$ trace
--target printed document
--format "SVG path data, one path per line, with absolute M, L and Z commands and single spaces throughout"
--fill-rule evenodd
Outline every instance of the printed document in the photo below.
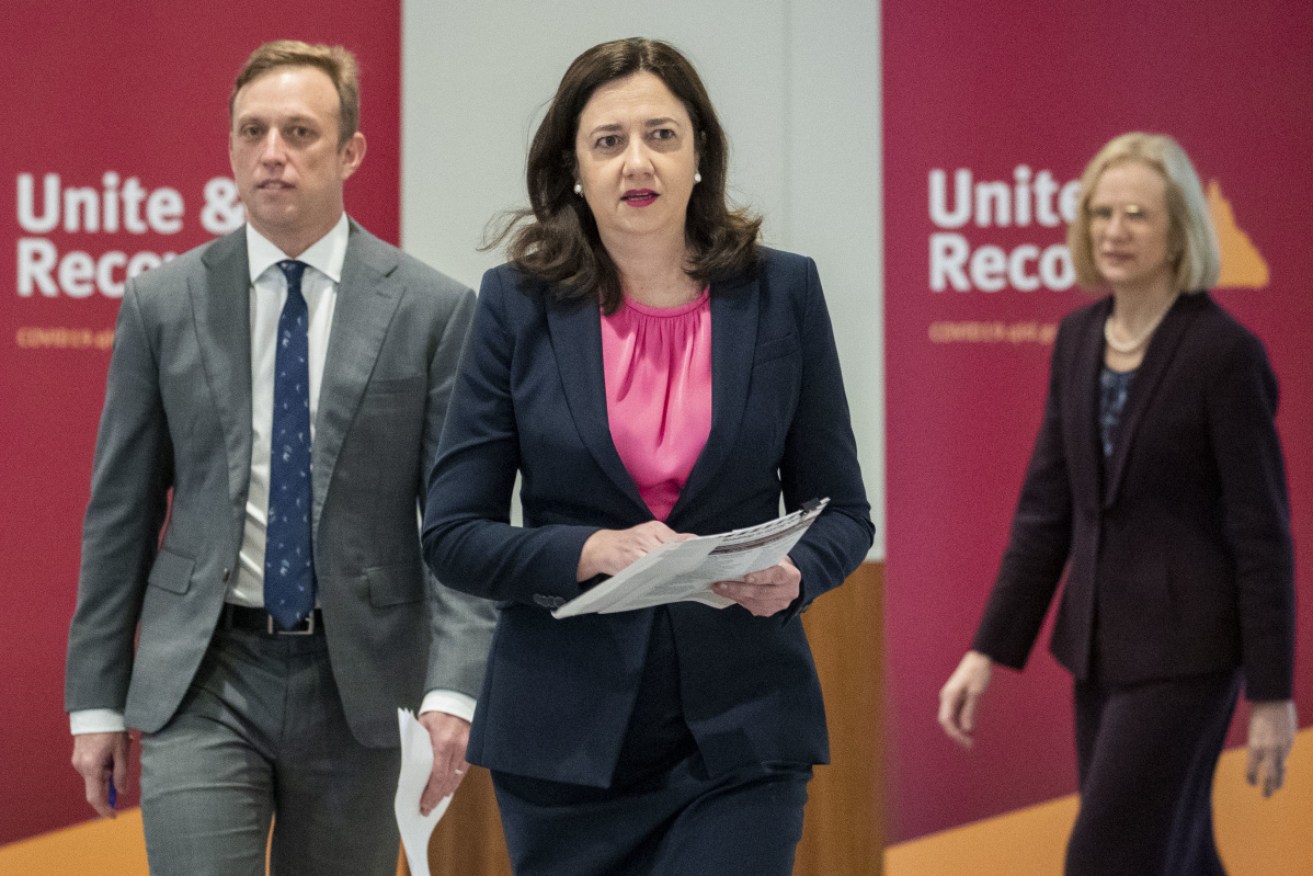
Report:
M 734 602 L 713 592 L 710 585 L 717 581 L 739 579 L 748 573 L 769 567 L 781 561 L 803 535 L 828 502 L 828 498 L 808 501 L 797 511 L 759 525 L 718 534 L 662 544 L 623 570 L 555 610 L 552 615 L 559 619 L 583 614 L 621 612 L 681 601 L 696 601 L 714 608 L 725 608 Z

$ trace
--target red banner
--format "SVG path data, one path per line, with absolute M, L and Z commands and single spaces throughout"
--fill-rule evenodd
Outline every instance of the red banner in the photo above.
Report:
M 361 171 L 348 183 L 348 209 L 372 231 L 395 243 L 399 228 L 400 2 L 328 5 L 297 0 L 282 5 L 162 1 L 65 3 L 7 0 L 0 15 L 0 84 L 10 135 L 0 162 L 0 190 L 8 206 L 0 212 L 0 450 L 5 461 L 0 479 L 0 553 L 5 571 L 0 580 L 0 637 L 7 651 L 2 669 L 5 718 L 0 723 L 0 763 L 4 764 L 6 792 L 0 796 L 0 844 L 93 817 L 82 798 L 81 782 L 69 765 L 70 742 L 62 702 L 64 650 L 75 597 L 80 534 L 115 316 L 126 278 L 242 223 L 227 160 L 227 103 L 233 78 L 251 50 L 266 40 L 285 37 L 347 45 L 360 60 L 363 97 L 362 128 L 372 145 Z
M 1304 386 L 1313 370 L 1313 297 L 1306 288 L 1313 264 L 1307 237 L 1308 144 L 1313 141 L 1313 57 L 1307 50 L 1313 7 L 1292 1 L 1237 5 L 1222 1 L 1067 5 L 1021 0 L 1002 5 L 929 0 L 883 0 L 883 13 L 888 495 L 888 721 L 891 737 L 890 841 L 896 842 L 1070 793 L 1075 787 L 1069 678 L 1048 655 L 1046 628 L 1023 675 L 996 672 L 974 752 L 960 752 L 935 726 L 936 694 L 970 642 L 1007 538 L 1009 523 L 1042 410 L 1052 340 L 1060 317 L 1092 299 L 1076 287 L 1064 240 L 1084 163 L 1112 136 L 1131 129 L 1171 133 L 1192 156 L 1209 193 L 1224 252 L 1218 300 L 1264 339 L 1283 388 L 1279 426 L 1287 455 L 1298 546 L 1313 538 L 1313 397 Z M 1303 726 L 1313 714 L 1313 650 L 1304 647 L 1296 675 Z M 1313 627 L 1305 609 L 1298 635 L 1307 644 Z M 1299 585 L 1306 593 L 1310 567 L 1301 563 Z

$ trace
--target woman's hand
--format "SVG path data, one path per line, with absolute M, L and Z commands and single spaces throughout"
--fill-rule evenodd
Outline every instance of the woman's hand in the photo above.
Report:
M 677 533 L 661 521 L 654 520 L 628 529 L 620 530 L 605 529 L 594 532 L 584 543 L 577 568 L 577 581 L 586 581 L 600 574 L 614 575 L 662 544 L 672 541 L 686 540 L 695 536 Z
M 801 573 L 787 556 L 782 561 L 771 567 L 749 573 L 739 580 L 720 581 L 713 584 L 713 591 L 738 603 L 755 616 L 768 617 L 788 608 L 800 594 Z
M 979 703 L 989 686 L 992 674 L 992 660 L 984 654 L 973 650 L 965 654 L 958 666 L 940 691 L 938 721 L 946 734 L 964 748 L 971 748 L 974 743 L 973 735 Z
M 1283 785 L 1286 759 L 1292 747 L 1297 725 L 1296 711 L 1292 700 L 1255 702 L 1250 704 L 1250 716 L 1248 734 L 1248 757 L 1246 776 L 1249 783 L 1260 787 L 1264 797 L 1269 797 Z

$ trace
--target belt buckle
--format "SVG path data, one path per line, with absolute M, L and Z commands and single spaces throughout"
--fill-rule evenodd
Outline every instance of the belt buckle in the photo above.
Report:
M 266 612 L 266 627 L 269 635 L 286 636 L 312 636 L 315 632 L 315 614 L 313 610 L 302 623 L 302 626 L 288 630 L 279 629 L 275 624 L 273 616 Z

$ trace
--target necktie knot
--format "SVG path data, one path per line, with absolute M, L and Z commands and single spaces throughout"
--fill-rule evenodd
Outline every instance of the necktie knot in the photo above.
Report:
M 278 266 L 283 273 L 288 283 L 289 289 L 294 288 L 299 292 L 302 276 L 307 266 L 307 264 L 298 260 L 289 259 L 278 262 Z

